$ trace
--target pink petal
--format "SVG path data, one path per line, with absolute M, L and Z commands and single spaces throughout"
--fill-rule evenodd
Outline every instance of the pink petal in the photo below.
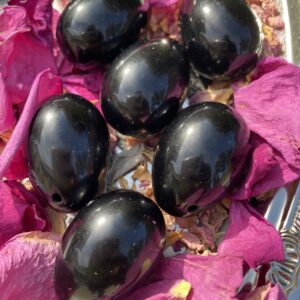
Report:
M 276 286 L 270 286 L 272 285 L 266 286 L 262 286 L 255 289 L 254 291 L 247 294 L 245 294 L 241 295 L 242 298 L 240 299 L 251 300 L 286 300 L 287 298 L 286 296 L 278 284 L 274 285 Z
M 0 18 L 0 29 L 1 27 L 0 36 L 0 41 L 1 43 L 10 38 L 17 33 L 26 32 L 26 31 L 30 31 L 26 10 L 22 8 L 10 6 L 5 6 L 7 7 L 2 7 L 2 12 L 0 12 L 1 17 Z
M 4 177 L 10 180 L 23 180 L 23 179 L 28 177 L 28 168 L 27 164 L 25 148 L 23 144 L 18 150 L 15 155 L 8 168 L 5 172 Z
M 30 124 L 33 117 L 39 106 L 49 97 L 62 92 L 62 87 L 60 79 L 56 76 L 52 74 L 49 70 L 45 70 L 38 75 L 34 81 L 23 111 L 21 116 L 9 141 L 0 157 L 0 178 L 2 178 L 20 147 L 23 144 L 29 129 Z
M 7 92 L 6 88 L 5 83 L 1 74 L 0 72 L 0 93 L 1 97 L 0 104 L 0 133 L 2 133 L 12 128 L 15 122 L 15 119 L 12 106 L 9 95 Z
M 300 170 L 294 168 L 287 164 L 287 163 L 279 152 L 274 150 L 271 146 L 258 136 L 253 133 L 251 140 L 251 144 L 253 145 L 254 149 L 251 162 L 250 169 L 246 178 L 238 190 L 235 191 L 231 198 L 235 200 L 242 200 L 249 199 L 252 197 L 257 197 L 268 191 L 281 187 L 300 178 Z
M 172 289 L 176 288 L 176 286 L 180 285 L 185 280 L 163 280 L 148 285 L 133 292 L 134 293 L 125 299 L 126 300 L 185 300 L 186 298 L 182 298 L 177 297 L 175 298 L 172 292 Z
M 8 92 L 10 96 L 10 101 L 14 103 L 21 103 L 25 101 L 28 96 L 31 86 L 36 76 L 45 69 L 51 69 L 53 73 L 57 72 L 54 58 L 50 49 L 40 44 L 34 36 L 30 32 L 25 33 L 19 33 L 0 45 L 0 55 L 2 63 L 0 66 L 0 72 L 2 75 Z
M 52 0 L 26 0 L 28 1 L 20 0 L 12 0 L 8 3 L 11 5 L 17 5 L 25 8 L 28 16 L 31 28 L 39 40 L 46 46 L 52 48 L 53 44 L 53 38 L 51 25 L 52 15 Z
M 52 300 L 57 300 L 54 288 L 54 267 L 57 255 L 60 248 L 60 237 L 52 233 L 31 232 L 16 236 L 7 243 L 0 251 L 0 282 L 1 300 L 39 300 L 43 299 Z
M 33 194 L 28 191 L 24 192 L 25 188 L 18 182 L 0 182 L 0 246 L 4 244 L 8 240 L 15 235 L 25 231 L 40 230 L 45 230 L 47 226 L 47 216 L 45 210 L 38 204 L 33 203 L 38 200 L 36 200 Z
M 286 296 L 278 284 L 276 285 L 270 289 L 270 290 L 265 300 L 286 300 L 287 298 Z
M 250 129 L 264 139 L 275 149 L 279 152 L 287 163 L 294 168 L 300 169 L 300 124 L 299 120 L 300 110 L 300 68 L 286 62 L 281 59 L 271 57 L 262 60 L 257 67 L 255 80 L 249 85 L 238 90 L 234 96 L 236 108 L 246 121 Z
M 273 261 L 284 261 L 284 255 L 283 244 L 279 234 L 271 224 L 270 224 L 249 205 L 245 203 L 237 201 L 233 201 L 230 208 L 230 225 L 225 235 L 223 242 L 219 245 L 218 252 L 219 255 L 228 256 L 234 256 L 239 257 L 246 261 L 250 267 L 254 267 Z
M 88 73 L 72 74 L 65 76 L 62 77 L 64 88 L 68 91 L 72 93 L 77 94 L 89 100 L 98 100 L 103 78 L 104 72 L 104 70 L 98 70 Z
M 145 11 L 152 7 L 164 7 L 172 5 L 178 2 L 180 0 L 143 0 L 143 5 L 141 6 L 141 10 L 144 11 Z
M 235 299 L 236 290 L 241 284 L 243 276 L 243 263 L 241 259 L 234 257 L 208 256 L 186 255 L 180 255 L 172 258 L 165 258 L 161 260 L 158 267 L 153 273 L 154 277 L 151 283 L 142 287 L 127 298 L 126 300 L 137 300 L 148 299 L 143 297 L 144 294 L 149 296 L 153 294 L 150 290 L 161 288 L 164 294 L 169 287 L 171 281 L 178 280 L 185 280 L 192 285 L 192 291 L 189 293 L 188 300 L 204 300 L 211 299 L 218 300 Z M 158 298 L 152 297 L 151 299 L 170 299 L 168 298 Z M 163 284 L 167 284 L 165 288 L 163 288 Z

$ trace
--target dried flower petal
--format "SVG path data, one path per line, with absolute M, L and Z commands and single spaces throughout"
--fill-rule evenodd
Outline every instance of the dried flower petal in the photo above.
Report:
M 205 250 L 205 246 L 203 242 L 194 234 L 189 232 L 183 232 L 181 233 L 182 237 L 181 241 L 191 250 L 198 252 L 203 252 L 201 251 Z
M 249 205 L 246 203 L 237 201 L 233 201 L 230 210 L 230 225 L 221 244 L 219 245 L 218 254 L 226 256 L 233 256 L 240 257 L 247 262 L 250 267 L 256 267 L 262 264 L 274 261 L 280 261 L 284 260 L 284 255 L 283 244 L 279 234 L 271 224 L 270 224 Z
M 1 8 L 2 11 L 0 13 L 1 16 L 0 21 L 0 26 L 1 30 L 0 35 L 0 43 L 2 43 L 6 40 L 10 38 L 14 35 L 18 33 L 29 31 L 30 31 L 26 10 L 18 7 L 8 6 L 6 6 Z
M 173 245 L 179 240 L 182 238 L 182 234 L 176 231 L 170 231 L 172 232 L 167 232 L 166 239 L 165 248 L 166 248 Z
M 234 193 L 230 197 L 235 200 L 242 200 L 249 199 L 252 197 L 258 197 L 267 192 L 285 185 L 296 180 L 300 177 L 300 171 L 290 166 L 283 158 L 281 154 L 274 150 L 271 146 L 258 136 L 253 133 L 250 141 L 253 146 L 254 150 L 252 154 L 251 164 L 246 178 L 240 188 L 234 191 Z
M 45 47 L 38 42 L 34 36 L 29 32 L 17 34 L 0 45 L 0 55 L 2 63 L 0 66 L 0 72 L 2 75 L 8 92 L 10 97 L 10 101 L 14 103 L 23 103 L 26 99 L 29 93 L 32 84 L 36 76 L 45 69 L 51 69 L 53 73 L 56 73 L 56 68 L 54 58 L 50 49 Z
M 205 300 L 209 299 L 220 300 L 235 299 L 236 290 L 242 282 L 243 270 L 243 263 L 241 259 L 233 257 L 207 256 L 186 255 L 180 255 L 175 257 L 162 259 L 159 264 L 158 268 L 153 273 L 153 277 L 149 284 L 142 287 L 125 299 L 128 300 L 142 300 L 173 299 L 169 292 L 174 288 L 174 283 L 183 280 L 191 285 L 192 289 L 188 294 L 188 300 Z
M 243 298 L 246 300 L 286 300 L 287 298 L 284 293 L 281 289 L 278 284 L 274 286 L 268 285 L 259 287 L 249 294 L 244 296 Z
M 14 123 L 15 123 L 15 119 L 10 99 L 6 89 L 5 83 L 2 75 L 0 72 L 0 93 L 1 97 L 0 106 L 0 133 L 2 133 L 12 128 Z
M 19 299 L 26 300 L 35 300 L 40 299 L 57 300 L 54 288 L 54 267 L 57 255 L 60 248 L 60 237 L 52 233 L 31 232 L 18 235 L 9 241 L 0 251 L 0 282 L 1 300 L 15 300 Z
M 32 119 L 39 106 L 49 97 L 56 94 L 61 93 L 62 89 L 61 81 L 58 77 L 53 75 L 49 70 L 45 70 L 38 75 L 35 80 L 32 86 L 28 100 L 27 100 L 22 114 L 9 141 L 6 146 L 0 157 L 0 178 L 2 178 L 10 165 L 11 162 L 18 151 L 28 133 L 29 127 Z
M 68 91 L 72 93 L 77 94 L 89 100 L 99 99 L 99 95 L 103 78 L 104 72 L 106 70 L 99 70 L 88 73 L 72 74 L 64 76 L 62 76 L 62 80 L 64 85 L 64 88 Z
M 53 38 L 51 26 L 52 14 L 52 0 L 10 0 L 9 5 L 17 5 L 20 7 L 24 7 L 27 13 L 29 20 L 30 26 L 33 31 L 39 40 L 46 46 L 52 48 L 53 44 Z
M 8 240 L 15 235 L 27 231 L 40 230 L 40 231 L 49 229 L 47 214 L 45 210 L 40 205 L 38 200 L 34 194 L 28 191 L 19 183 L 15 181 L 9 181 L 5 182 L 0 182 L 0 246 L 4 244 Z
M 249 85 L 240 89 L 235 93 L 234 98 L 236 108 L 246 121 L 250 129 L 264 139 L 275 149 L 280 152 L 283 157 L 289 165 L 300 170 L 300 125 L 299 121 L 300 109 L 299 103 L 300 91 L 300 68 L 286 62 L 282 59 L 269 57 L 260 61 L 257 67 L 255 80 Z
M 163 7 L 172 5 L 180 0 L 142 0 L 143 4 L 140 9 L 144 11 L 145 11 L 152 7 Z

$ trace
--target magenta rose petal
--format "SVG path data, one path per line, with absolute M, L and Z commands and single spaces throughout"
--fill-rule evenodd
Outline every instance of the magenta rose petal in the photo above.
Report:
M 292 167 L 283 159 L 282 155 L 257 135 L 252 134 L 251 143 L 254 149 L 248 174 L 242 185 L 231 194 L 231 199 L 236 200 L 242 200 L 249 199 L 252 197 L 257 197 L 268 191 L 281 187 L 300 178 L 300 170 Z
M 57 300 L 54 287 L 54 267 L 57 255 L 60 248 L 60 237 L 52 233 L 32 232 L 18 235 L 11 239 L 0 251 L 0 282 L 1 300 L 14 300 L 18 299 L 27 300 L 40 299 Z
M 10 38 L 17 33 L 26 32 L 26 31 L 30 31 L 26 10 L 22 8 L 11 6 L 8 6 L 0 8 L 2 9 L 0 21 L 0 26 L 1 30 L 0 33 L 0 41 L 1 43 Z
M 18 151 L 20 147 L 21 147 L 28 132 L 31 121 L 33 117 L 39 106 L 44 101 L 49 97 L 62 92 L 62 86 L 60 78 L 52 74 L 50 70 L 45 70 L 38 75 L 35 80 L 33 84 L 29 95 L 25 105 L 21 116 L 17 124 L 9 141 L 3 151 L 0 157 L 0 178 L 2 178 L 10 165 L 11 162 Z
M 234 256 L 242 258 L 251 267 L 256 267 L 262 264 L 274 261 L 284 261 L 284 253 L 283 244 L 279 234 L 272 225 L 267 222 L 256 210 L 246 203 L 237 201 L 233 201 L 230 208 L 230 225 L 221 244 L 219 245 L 218 252 L 219 255 L 228 256 Z
M 0 55 L 2 63 L 0 66 L 0 72 L 2 75 L 8 92 L 10 96 L 11 102 L 18 104 L 25 101 L 29 93 L 32 84 L 36 76 L 45 69 L 51 69 L 53 73 L 57 72 L 54 58 L 50 49 L 40 44 L 30 32 L 26 32 L 17 34 L 0 45 Z
M 7 182 L 0 182 L 0 246 L 15 235 L 26 231 L 43 230 L 49 228 L 49 225 L 46 211 L 38 204 L 38 201 L 34 195 L 28 191 L 19 183 L 15 181 L 9 181 Z
M 286 296 L 278 284 L 274 285 L 276 286 L 271 287 L 271 288 L 265 300 L 286 300 L 287 298 Z
M 244 118 L 252 131 L 264 139 L 275 149 L 280 153 L 288 164 L 293 168 L 300 169 L 300 124 L 299 120 L 300 110 L 300 68 L 294 65 L 288 63 L 279 58 L 268 57 L 260 62 L 255 73 L 254 81 L 250 84 L 236 91 L 234 95 L 234 99 L 235 107 Z
M 124 300 L 183 300 L 187 299 L 187 298 L 190 293 L 192 288 L 189 282 L 182 280 L 178 280 L 164 280 L 156 282 L 149 284 L 142 288 L 138 289 L 129 296 Z
M 72 74 L 65 76 L 62 77 L 63 84 L 65 89 L 70 92 L 81 96 L 89 100 L 93 100 L 97 99 L 98 101 L 104 73 L 104 70 L 97 70 L 86 74 Z
M 141 10 L 145 11 L 152 7 L 164 7 L 172 5 L 178 2 L 180 0 L 144 0 L 142 1 L 143 3 L 141 7 Z
M 28 168 L 26 158 L 25 149 L 24 145 L 19 148 L 10 164 L 8 168 L 5 172 L 4 177 L 9 180 L 23 180 L 23 179 L 28 177 Z
M 273 286 L 270 285 L 266 286 L 261 286 L 257 288 L 253 291 L 249 293 L 245 293 L 240 295 L 240 299 L 249 300 L 286 300 L 287 298 L 286 296 L 278 284 L 277 284 Z
M 137 300 L 144 299 L 142 294 L 149 295 L 149 300 L 160 299 L 179 299 L 180 292 L 188 292 L 187 299 L 192 300 L 212 299 L 217 300 L 235 299 L 236 290 L 241 284 L 243 277 L 243 263 L 242 259 L 235 257 L 180 255 L 172 258 L 165 258 L 161 260 L 156 270 L 153 271 L 154 276 L 151 283 L 142 287 L 125 300 Z M 161 289 L 163 298 L 156 298 L 150 290 L 155 290 Z M 189 285 L 191 285 L 191 291 L 187 290 Z M 177 286 L 173 284 L 177 281 Z M 171 285 L 173 288 L 170 292 Z
M 30 26 L 38 39 L 47 47 L 52 48 L 53 46 L 53 38 L 51 25 L 52 17 L 52 0 L 32 0 L 28 1 L 20 0 L 10 0 L 9 5 L 16 5 L 25 8 L 27 13 L 30 24 Z
M 11 102 L 5 86 L 5 83 L 1 74 L 0 72 L 0 93 L 1 97 L 0 104 L 0 133 L 2 133 L 12 128 L 15 122 L 15 118 L 14 116 Z

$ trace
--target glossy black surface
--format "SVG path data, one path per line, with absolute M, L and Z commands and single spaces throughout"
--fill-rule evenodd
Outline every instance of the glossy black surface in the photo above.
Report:
M 222 198 L 238 178 L 243 167 L 247 151 L 247 144 L 249 137 L 249 131 L 245 123 L 235 111 L 223 104 L 212 102 L 204 102 L 181 111 L 174 121 L 165 129 L 162 135 L 154 158 L 152 174 L 154 194 L 159 206 L 170 214 L 177 216 L 186 216 L 197 213 Z
M 56 266 L 55 285 L 59 299 L 67 300 L 72 296 L 83 300 L 96 299 L 122 299 L 125 294 L 129 292 L 145 279 L 161 255 L 165 240 L 165 225 L 163 216 L 157 205 L 151 200 L 136 192 L 121 190 L 104 194 L 86 207 L 82 209 L 67 229 L 64 235 L 62 245 L 62 258 L 58 259 Z
M 98 63 L 106 64 L 112 61 L 120 52 L 123 49 L 137 40 L 141 28 L 147 24 L 147 13 L 139 11 L 141 2 L 137 0 L 75 0 L 70 2 L 61 15 L 57 28 L 57 38 L 59 46 L 66 57 L 73 63 L 81 67 L 88 66 L 92 66 Z
M 250 70 L 257 62 L 261 46 L 260 30 L 255 16 L 247 4 L 245 0 L 183 0 L 181 10 L 181 29 L 184 42 L 188 50 L 188 54 L 191 61 L 198 71 L 203 75 L 209 78 L 215 79 L 232 78 Z
M 97 109 L 89 102 L 83 98 L 72 94 L 66 94 L 53 97 L 43 105 L 36 115 L 31 125 L 28 142 L 28 153 L 30 176 L 34 184 L 46 197 L 52 207 L 59 210 L 76 210 L 80 208 L 95 196 L 101 183 L 99 175 L 104 171 L 106 164 L 106 159 L 108 152 L 109 143 L 108 138 L 108 130 L 105 121 Z
M 103 82 L 102 89 L 102 110 L 108 122 L 118 131 L 126 135 L 141 136 L 158 132 L 166 126 L 177 114 L 189 80 L 189 64 L 183 52 L 183 48 L 175 41 L 168 39 L 159 39 L 146 42 L 143 44 L 137 44 L 117 58 L 108 71 Z

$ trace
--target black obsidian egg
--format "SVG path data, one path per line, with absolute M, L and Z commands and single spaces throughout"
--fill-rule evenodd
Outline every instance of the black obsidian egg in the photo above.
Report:
M 70 94 L 64 94 L 53 97 L 40 108 L 32 122 L 28 140 L 28 153 L 30 177 L 33 182 L 34 186 L 44 194 L 52 207 L 58 210 L 68 211 L 77 210 L 83 206 L 97 194 L 100 183 L 101 174 L 105 168 L 109 145 L 108 134 L 108 130 L 105 121 L 97 109 L 89 102 L 85 99 L 76 95 Z
M 146 25 L 147 21 L 147 12 L 140 11 L 141 1 L 135 0 L 73 0 L 65 8 L 59 20 L 57 28 L 57 38 L 59 47 L 67 58 L 73 63 L 83 68 L 96 65 L 97 63 L 106 64 L 112 61 L 120 52 L 123 49 L 137 40 L 139 36 L 140 29 Z
M 59 299 L 63 300 L 72 299 L 88 300 L 97 299 L 124 299 L 124 295 L 131 291 L 147 277 L 160 257 L 164 246 L 166 229 L 163 216 L 157 205 L 151 200 L 136 192 L 124 190 L 119 190 L 102 195 L 80 211 L 67 229 L 63 237 L 62 248 L 62 256 L 57 261 L 55 275 L 55 286 Z
M 222 198 L 238 180 L 246 158 L 248 145 L 249 131 L 245 123 L 233 108 L 214 102 L 204 102 L 181 111 L 174 121 L 165 129 L 160 139 L 154 160 L 152 174 L 154 195 L 161 208 L 172 215 L 182 217 L 197 213 Z
M 140 43 L 125 52 L 116 59 L 107 72 L 102 87 L 102 110 L 107 120 L 113 128 L 125 135 L 142 136 L 159 132 L 175 117 L 180 107 L 181 100 L 183 99 L 189 80 L 189 64 L 184 54 L 183 47 L 179 45 L 176 41 L 168 39 L 158 39 L 144 43 Z
M 248 71 L 255 66 L 261 51 L 262 42 L 260 33 L 260 29 L 256 17 L 248 5 L 245 0 L 183 0 L 181 8 L 180 21 L 181 19 L 181 29 L 183 40 L 187 48 L 189 57 L 195 68 L 203 75 L 211 79 L 229 79 L 240 75 Z

